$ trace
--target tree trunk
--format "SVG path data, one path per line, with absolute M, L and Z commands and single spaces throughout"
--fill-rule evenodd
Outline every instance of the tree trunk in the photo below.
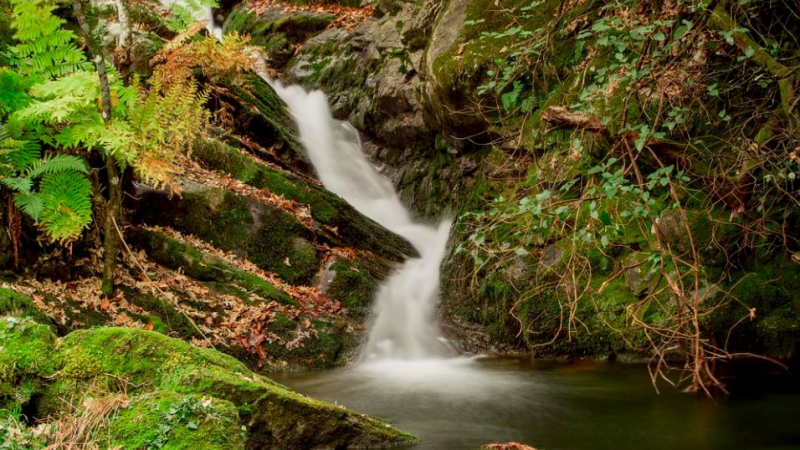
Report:
M 120 215 L 122 196 L 121 175 L 114 157 L 110 154 L 106 156 L 106 167 L 108 175 L 108 181 L 109 197 L 106 206 L 106 214 L 104 230 L 104 253 L 103 274 L 101 290 L 104 296 L 111 297 L 114 291 L 114 276 L 121 238 L 117 225 L 117 219 Z
M 105 158 L 108 181 L 108 200 L 106 204 L 106 214 L 104 230 L 104 253 L 103 274 L 101 290 L 104 296 L 111 297 L 114 292 L 114 275 L 119 252 L 120 238 L 117 224 L 121 208 L 122 194 L 122 183 L 121 174 L 117 166 L 116 160 L 112 154 L 107 153 Z M 72 2 L 75 15 L 88 46 L 99 77 L 101 87 L 102 117 L 107 126 L 111 125 L 112 115 L 112 110 L 109 79 L 106 71 L 104 58 L 101 49 L 97 46 L 87 22 L 84 10 L 84 0 L 76 0 Z

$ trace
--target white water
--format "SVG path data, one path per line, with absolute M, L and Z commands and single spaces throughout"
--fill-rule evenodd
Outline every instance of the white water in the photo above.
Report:
M 383 283 L 376 298 L 371 326 L 367 341 L 360 358 L 362 362 L 397 360 L 420 360 L 441 358 L 449 353 L 434 318 L 439 288 L 439 267 L 445 253 L 451 221 L 444 221 L 436 227 L 415 223 L 388 180 L 381 176 L 364 155 L 357 131 L 347 123 L 335 120 L 332 116 L 325 95 L 319 91 L 306 92 L 301 86 L 285 86 L 273 81 L 272 86 L 287 105 L 298 127 L 301 142 L 325 187 L 343 198 L 365 215 L 408 240 L 420 254 L 420 258 L 410 258 Z

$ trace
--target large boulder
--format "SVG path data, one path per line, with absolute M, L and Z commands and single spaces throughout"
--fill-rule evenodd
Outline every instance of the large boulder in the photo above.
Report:
M 240 362 L 214 350 L 194 347 L 187 343 L 153 332 L 120 328 L 98 328 L 73 332 L 58 342 L 48 327 L 31 322 L 3 317 L 0 326 L 0 359 L 11 372 L 2 371 L 0 399 L 11 399 L 18 404 L 30 403 L 29 410 L 36 414 L 30 418 L 46 419 L 73 412 L 74 405 L 85 404 L 83 398 L 101 398 L 122 394 L 129 400 L 117 403 L 118 411 L 107 418 L 107 425 L 97 431 L 96 440 L 131 449 L 145 449 L 157 444 L 166 448 L 201 448 L 222 449 L 250 448 L 271 449 L 356 448 L 385 447 L 413 441 L 413 437 L 379 420 L 305 397 L 251 371 Z M 21 391 L 29 392 L 26 397 L 8 395 Z

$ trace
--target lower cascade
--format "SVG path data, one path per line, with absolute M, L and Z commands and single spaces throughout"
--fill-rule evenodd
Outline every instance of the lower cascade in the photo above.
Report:
M 420 360 L 440 358 L 451 354 L 435 321 L 435 308 L 439 287 L 439 266 L 445 255 L 451 221 L 445 219 L 436 227 L 415 223 L 388 180 L 381 176 L 364 155 L 358 133 L 350 124 L 333 119 L 325 94 L 319 91 L 306 92 L 301 86 L 284 86 L 272 80 L 273 87 L 287 105 L 298 127 L 301 142 L 325 187 L 343 198 L 365 215 L 408 240 L 419 253 L 421 257 L 409 259 L 383 283 L 376 297 L 372 322 L 367 341 L 360 357 L 361 362 L 400 360 Z

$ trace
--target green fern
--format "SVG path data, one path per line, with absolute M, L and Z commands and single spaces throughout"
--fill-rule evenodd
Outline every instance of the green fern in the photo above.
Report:
M 24 192 L 20 192 L 15 194 L 14 195 L 14 200 L 15 206 L 21 210 L 24 213 L 35 220 L 38 220 L 43 208 L 43 201 L 41 197 L 38 193 Z
M 521 93 L 523 87 L 523 83 L 514 80 L 512 90 L 505 93 L 501 96 L 501 100 L 504 108 L 507 112 L 511 110 L 518 106 L 519 101 L 519 97 Z
M 206 20 L 205 13 L 206 8 L 211 7 L 216 7 L 218 3 L 216 0 L 185 0 L 179 3 L 170 3 L 169 8 L 171 15 L 166 19 L 165 24 L 169 30 L 179 33 L 185 31 L 188 26 L 199 20 Z
M 14 37 L 19 43 L 11 49 L 16 61 L 15 67 L 19 74 L 35 80 L 56 78 L 80 70 L 87 70 L 91 65 L 76 44 L 77 36 L 71 31 L 62 27 L 66 22 L 52 13 L 56 8 L 54 2 L 46 0 L 12 0 L 14 16 L 12 26 L 16 31 Z
M 29 81 L 15 72 L 5 68 L 0 68 L 0 118 L 27 105 L 30 101 L 27 91 L 29 87 Z
M 7 130 L 4 125 L 0 124 L 0 178 L 5 177 L 12 177 L 22 172 L 32 164 L 39 159 L 41 149 L 39 145 L 35 140 L 31 140 L 29 134 L 25 134 L 21 139 L 14 139 Z
M 80 233 L 92 220 L 92 184 L 82 173 L 74 171 L 63 171 L 55 173 L 46 174 L 42 179 L 40 187 L 40 196 L 42 200 L 42 206 L 40 214 L 38 215 L 40 223 L 52 240 L 58 240 L 69 239 Z
M 71 171 L 87 174 L 89 170 L 84 159 L 78 156 L 63 154 L 58 154 L 51 157 L 46 157 L 35 164 L 31 166 L 27 174 L 27 178 L 35 179 L 48 174 L 54 174 Z

